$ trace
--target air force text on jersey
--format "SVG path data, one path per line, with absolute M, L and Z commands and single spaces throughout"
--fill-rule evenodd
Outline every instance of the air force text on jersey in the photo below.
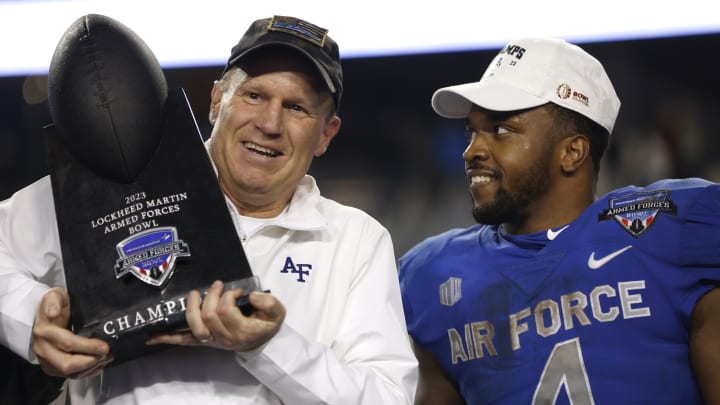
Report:
M 561 329 L 568 330 L 593 324 L 612 322 L 619 318 L 627 319 L 651 316 L 651 308 L 644 305 L 642 293 L 645 288 L 645 280 L 619 282 L 615 285 L 598 285 L 589 292 L 577 291 L 562 295 L 556 299 L 547 299 L 540 301 L 533 307 L 526 307 L 516 312 L 508 314 L 508 323 L 509 337 L 512 350 L 519 350 L 522 346 L 523 334 L 535 332 L 539 336 L 548 337 L 558 333 Z M 497 355 L 495 326 L 489 320 L 480 320 L 464 324 L 462 330 L 451 328 L 446 330 L 451 350 L 452 364 L 483 358 L 486 354 L 492 356 Z

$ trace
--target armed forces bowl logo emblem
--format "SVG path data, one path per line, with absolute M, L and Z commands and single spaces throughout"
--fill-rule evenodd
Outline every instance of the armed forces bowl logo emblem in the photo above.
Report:
M 609 199 L 609 208 L 602 211 L 597 220 L 601 221 L 613 219 L 619 224 L 628 232 L 636 238 L 638 238 L 647 232 L 657 218 L 662 213 L 669 213 L 675 215 L 677 211 L 677 207 L 669 198 L 670 192 L 667 190 L 657 190 L 659 191 L 641 192 Z
M 130 273 L 145 283 L 159 287 L 171 278 L 174 271 L 176 258 L 190 256 L 188 245 L 178 238 L 176 227 L 158 227 L 135 234 L 117 244 L 117 251 L 119 255 L 115 265 L 115 274 L 118 279 Z

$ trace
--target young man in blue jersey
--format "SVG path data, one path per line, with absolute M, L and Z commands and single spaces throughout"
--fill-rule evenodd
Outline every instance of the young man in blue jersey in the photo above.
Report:
M 480 81 L 438 89 L 431 99 L 434 110 L 443 117 L 466 119 L 469 144 L 463 155 L 476 226 L 448 231 L 423 241 L 400 258 L 400 278 L 406 317 L 422 373 L 415 404 L 464 404 L 499 403 L 514 404 L 695 403 L 720 401 L 720 290 L 715 289 L 720 279 L 720 185 L 699 179 L 663 180 L 645 187 L 626 187 L 596 198 L 595 192 L 600 162 L 621 104 L 601 63 L 578 47 L 556 38 L 526 38 L 511 42 L 496 55 Z

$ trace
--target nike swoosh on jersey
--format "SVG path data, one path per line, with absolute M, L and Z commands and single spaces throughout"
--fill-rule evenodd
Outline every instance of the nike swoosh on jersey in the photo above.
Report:
M 548 240 L 553 240 L 561 233 L 567 228 L 569 227 L 569 225 L 565 225 L 565 226 L 556 231 L 553 231 L 553 229 L 549 229 L 548 228 L 546 237 L 547 235 Z
M 593 251 L 589 257 L 587 262 L 587 266 L 592 270 L 598 269 L 606 264 L 618 256 L 631 248 L 632 248 L 632 244 L 615 251 L 598 259 L 595 258 L 595 252 Z

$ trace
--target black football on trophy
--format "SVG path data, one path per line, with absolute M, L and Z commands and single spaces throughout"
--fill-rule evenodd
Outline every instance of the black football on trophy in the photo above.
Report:
M 164 110 L 168 92 L 167 83 L 160 64 L 146 43 L 134 32 L 116 20 L 102 15 L 88 14 L 76 20 L 66 31 L 57 45 L 50 64 L 48 75 L 48 102 L 53 122 L 58 129 L 57 133 L 69 152 L 80 162 L 96 173 L 113 181 L 124 183 L 131 183 L 150 160 L 162 137 L 165 117 Z

